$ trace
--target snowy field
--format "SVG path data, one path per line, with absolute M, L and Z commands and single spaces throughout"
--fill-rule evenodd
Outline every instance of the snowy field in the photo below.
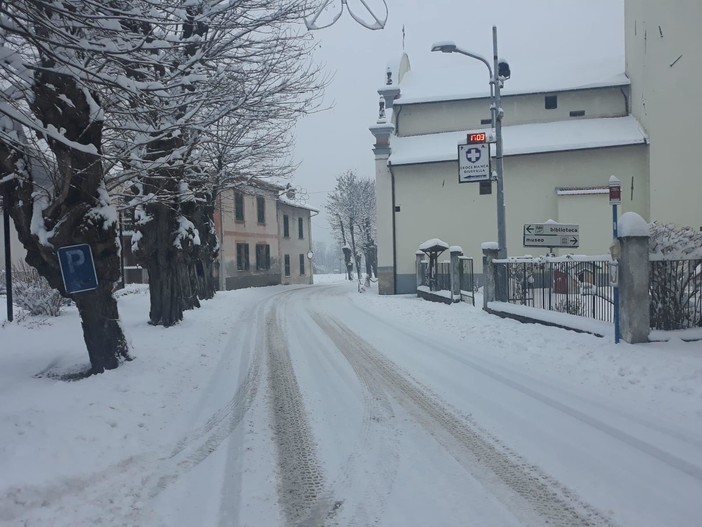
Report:
M 702 509 L 702 343 L 673 339 L 644 345 L 613 344 L 612 339 L 501 319 L 466 304 L 444 306 L 408 296 L 378 297 L 375 287 L 363 294 L 341 276 L 315 276 L 315 286 L 279 286 L 219 293 L 200 309 L 186 313 L 182 324 L 167 329 L 147 325 L 148 295 L 142 286 L 120 292 L 118 309 L 135 358 L 113 371 L 73 383 L 58 378 L 89 366 L 76 310 L 66 307 L 59 318 L 28 317 L 17 312 L 15 323 L 0 322 L 0 526 L 221 525 L 538 525 L 551 513 L 524 490 L 507 489 L 490 474 L 506 470 L 529 486 L 556 490 L 560 506 L 570 503 L 581 525 L 699 526 Z M 501 460 L 498 469 L 467 448 L 488 442 Z M 313 467 L 286 466 L 285 452 Z M 561 512 L 551 524 L 571 524 Z M 0 321 L 7 319 L 3 296 Z

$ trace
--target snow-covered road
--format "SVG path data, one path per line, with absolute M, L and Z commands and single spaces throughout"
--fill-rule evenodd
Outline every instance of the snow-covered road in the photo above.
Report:
M 94 525 L 98 517 L 105 525 L 230 526 L 427 526 L 528 526 L 555 525 L 694 526 L 702 515 L 702 405 L 694 387 L 702 370 L 699 342 L 670 350 L 669 362 L 681 361 L 690 384 L 671 365 L 661 374 L 647 372 L 665 361 L 665 344 L 653 349 L 631 346 L 617 347 L 597 337 L 499 319 L 469 306 L 444 306 L 410 298 L 357 294 L 351 284 L 342 282 L 305 287 L 275 287 L 242 293 L 200 310 L 203 320 L 190 330 L 199 331 L 217 360 L 201 362 L 199 377 L 185 376 L 174 382 L 197 387 L 187 398 L 173 390 L 170 399 L 180 410 L 147 437 L 153 444 L 131 444 L 98 470 L 31 485 L 18 483 L 27 476 L 1 479 L 6 495 L 0 499 L 0 521 L 10 525 Z M 151 387 L 156 405 L 168 403 L 158 398 L 173 388 Z M 129 419 L 118 420 L 112 429 L 129 429 Z M 174 353 L 185 333 L 170 339 Z
M 216 511 L 234 525 L 543 525 L 693 525 L 702 509 L 702 437 L 672 430 L 650 415 L 635 413 L 571 387 L 530 376 L 489 358 L 490 338 L 459 342 L 420 326 L 385 316 L 349 294 L 345 284 L 291 290 L 275 295 L 259 305 L 242 341 L 249 373 L 241 377 L 231 419 L 238 425 L 248 409 L 250 423 L 261 423 L 231 437 L 223 449 L 218 477 L 197 479 L 196 487 L 222 497 L 220 507 L 201 510 L 182 494 L 163 509 L 176 511 L 180 502 L 198 518 Z M 268 466 L 267 486 L 241 476 L 258 472 Z M 207 392 L 218 392 L 232 380 L 217 374 Z M 180 512 L 171 519 L 183 518 L 181 526 L 193 523 Z

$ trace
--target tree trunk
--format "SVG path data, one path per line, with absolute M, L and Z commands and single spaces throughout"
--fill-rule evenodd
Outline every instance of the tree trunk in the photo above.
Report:
M 121 360 L 129 359 L 127 343 L 119 323 L 117 304 L 112 294 L 113 287 L 120 276 L 120 263 L 117 224 L 105 211 L 112 209 L 104 185 L 104 171 L 101 158 L 102 122 L 93 118 L 95 99 L 70 77 L 51 72 L 52 62 L 43 59 L 46 70 L 37 70 L 34 88 L 35 98 L 31 109 L 44 126 L 61 130 L 66 139 L 82 146 L 74 149 L 51 137 L 45 138 L 54 156 L 54 162 L 50 162 L 48 170 L 32 160 L 36 153 L 31 156 L 0 142 L 1 176 L 14 173 L 19 179 L 10 180 L 3 188 L 19 238 L 27 253 L 26 262 L 37 270 L 64 297 L 73 299 L 79 307 L 85 340 L 91 363 L 91 372 L 96 373 L 117 367 Z M 69 294 L 64 287 L 56 249 L 76 244 L 88 244 L 93 254 L 98 285 L 97 291 Z M 48 205 L 39 212 L 34 202 L 40 194 L 46 197 Z M 51 234 L 47 241 L 40 240 L 37 230 Z
M 129 360 L 127 343 L 119 323 L 119 318 L 116 300 L 109 291 L 99 288 L 98 290 L 75 294 L 74 299 L 81 318 L 84 338 L 90 359 L 92 373 L 100 373 L 117 367 L 121 359 Z
M 152 218 L 146 223 L 137 227 L 143 235 L 134 254 L 138 261 L 148 271 L 150 300 L 149 324 L 169 327 L 178 323 L 183 319 L 183 301 L 179 278 L 179 268 L 181 257 L 177 248 L 173 245 L 174 233 L 176 229 L 175 213 L 171 205 L 164 203 L 155 203 L 146 207 L 147 214 Z
M 349 220 L 350 229 L 349 227 L 351 242 L 351 247 L 354 261 L 356 266 L 356 270 L 357 276 L 359 280 L 361 279 L 360 266 L 360 262 L 356 250 L 354 232 L 354 224 L 352 219 Z

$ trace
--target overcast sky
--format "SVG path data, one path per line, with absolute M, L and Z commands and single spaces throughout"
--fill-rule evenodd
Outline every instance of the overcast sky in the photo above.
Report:
M 498 25 L 499 55 L 509 61 L 513 79 L 523 71 L 537 69 L 556 71 L 603 58 L 621 58 L 622 70 L 624 66 L 624 0 L 486 0 L 482 2 L 465 0 L 387 0 L 389 15 L 385 30 L 370 31 L 359 25 L 345 12 L 335 25 L 312 33 L 320 44 L 314 58 L 334 77 L 325 94 L 325 104 L 333 108 L 306 117 L 297 125 L 295 157 L 300 164 L 293 183 L 308 190 L 308 204 L 323 211 L 313 220 L 313 240 L 331 241 L 331 233 L 323 210 L 327 192 L 334 188 L 336 177 L 351 168 L 362 178 L 374 178 L 373 136 L 367 128 L 378 119 L 378 89 L 382 86 L 387 65 L 398 60 L 403 52 L 403 25 L 405 29 L 404 49 L 415 72 L 449 68 L 462 68 L 484 78 L 486 95 L 489 89 L 487 70 L 483 64 L 463 56 L 429 52 L 434 41 L 453 40 L 460 47 L 490 58 L 492 54 L 492 25 Z M 355 8 L 359 0 L 347 0 Z M 342 0 L 335 0 L 333 5 L 340 6 Z

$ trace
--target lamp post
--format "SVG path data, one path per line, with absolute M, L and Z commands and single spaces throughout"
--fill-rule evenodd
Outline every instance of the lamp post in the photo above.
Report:
M 492 67 L 488 60 L 482 56 L 457 47 L 454 42 L 440 42 L 433 45 L 430 51 L 439 51 L 445 53 L 458 53 L 476 59 L 487 66 L 490 76 L 490 90 L 492 126 L 495 131 L 496 151 L 497 211 L 498 246 L 498 258 L 507 258 L 504 188 L 503 169 L 503 157 L 502 124 L 503 112 L 501 106 L 501 88 L 504 81 L 510 77 L 510 70 L 507 62 L 498 58 L 497 35 L 497 29 L 494 25 L 492 29 L 493 43 L 493 62 Z

